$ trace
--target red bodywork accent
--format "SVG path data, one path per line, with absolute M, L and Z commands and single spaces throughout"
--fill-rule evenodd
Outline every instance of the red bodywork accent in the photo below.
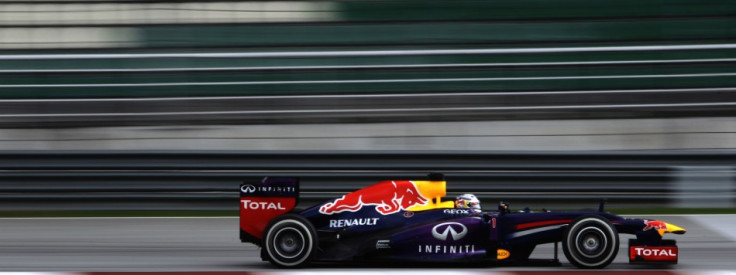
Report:
M 417 205 L 422 205 L 430 201 L 422 195 L 414 183 L 410 181 L 384 181 L 357 191 L 353 192 L 320 207 L 320 213 L 329 215 L 346 211 L 351 212 L 355 212 L 363 208 L 363 206 L 375 206 L 375 210 L 384 215 L 395 213 L 401 210 L 407 210 L 411 207 Z
M 565 220 L 555 220 L 543 221 L 535 222 L 520 224 L 516 225 L 515 229 L 519 230 L 537 227 L 546 226 L 548 225 L 565 224 L 569 223 L 573 220 L 567 219 L 563 219 Z
M 291 211 L 296 205 L 297 199 L 292 197 L 252 197 L 240 196 L 240 228 L 255 237 L 262 238 L 263 232 L 270 221 L 275 218 Z
M 630 246 L 629 250 L 630 258 L 630 262 L 667 262 L 676 263 L 678 260 L 678 246 Z

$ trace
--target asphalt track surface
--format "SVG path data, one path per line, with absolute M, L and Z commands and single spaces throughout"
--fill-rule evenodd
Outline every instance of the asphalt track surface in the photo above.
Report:
M 208 218 L 16 218 L 0 219 L 0 271 L 254 271 L 275 270 L 270 264 L 260 261 L 257 246 L 239 243 L 237 217 L 212 217 Z M 669 269 L 695 271 L 718 270 L 736 270 L 736 215 L 718 215 L 696 216 L 648 216 L 648 218 L 659 219 L 679 225 L 687 229 L 687 235 L 669 236 L 677 239 L 680 247 L 680 264 L 663 268 Z M 336 271 L 367 270 L 380 271 L 384 269 L 422 270 L 423 265 L 396 266 L 370 265 L 322 265 L 312 266 L 308 270 Z M 621 235 L 622 245 L 616 260 L 606 269 L 613 270 L 638 269 L 652 269 L 656 267 L 628 265 L 625 245 L 628 235 Z M 470 267 L 466 270 L 545 270 L 576 269 L 568 263 L 560 251 L 561 267 Z M 536 258 L 552 258 L 552 245 L 539 246 L 532 256 Z M 456 270 L 464 265 L 433 266 L 431 270 Z

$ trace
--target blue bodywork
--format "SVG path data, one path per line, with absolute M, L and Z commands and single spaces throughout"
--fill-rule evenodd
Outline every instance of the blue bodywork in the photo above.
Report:
M 289 265 L 288 259 L 300 259 L 292 265 L 297 266 L 304 261 L 353 261 L 368 260 L 427 261 L 432 262 L 453 261 L 516 263 L 526 262 L 537 245 L 562 242 L 564 252 L 568 258 L 577 256 L 575 264 L 584 268 L 599 268 L 609 264 L 615 257 L 619 245 L 618 234 L 630 234 L 636 237 L 629 242 L 630 262 L 645 262 L 650 261 L 676 263 L 678 250 L 674 241 L 661 239 L 665 232 L 684 234 L 684 229 L 663 222 L 639 219 L 627 219 L 604 211 L 603 202 L 597 210 L 579 211 L 510 211 L 507 204 L 501 202 L 497 211 L 476 213 L 466 208 L 454 208 L 454 202 L 443 202 L 441 198 L 447 194 L 444 180 L 424 181 L 384 181 L 300 211 L 292 210 L 298 199 L 298 179 L 265 178 L 261 183 L 246 183 L 241 186 L 241 241 L 250 242 L 263 247 L 266 238 L 271 252 L 261 249 L 263 260 L 279 260 L 278 264 L 285 266 Z M 275 232 L 296 232 L 275 242 Z M 292 225 L 288 228 L 278 227 L 279 231 L 271 229 L 275 222 Z M 586 253 L 588 262 L 580 261 L 581 255 L 571 253 Z M 287 258 L 289 251 L 300 252 Z M 293 241 L 294 236 L 301 236 L 298 242 Z M 269 232 L 273 238 L 263 237 Z M 303 244 L 310 247 L 303 251 Z M 282 259 L 271 258 L 274 254 Z M 279 221 L 282 216 L 286 221 Z
M 478 215 L 468 210 L 449 208 L 420 211 L 402 211 L 387 215 L 383 215 L 368 207 L 355 212 L 345 212 L 329 215 L 318 212 L 320 204 L 298 213 L 309 220 L 318 231 L 320 252 L 314 260 L 321 261 L 333 261 L 383 259 L 428 261 L 456 260 L 479 261 L 497 261 L 497 249 L 503 249 L 510 252 L 510 256 L 502 261 L 526 261 L 536 245 L 561 241 L 565 227 L 578 217 L 586 215 L 597 215 L 609 220 L 620 233 L 635 234 L 641 242 L 657 246 L 662 239 L 655 231 L 641 231 L 645 224 L 642 219 L 627 219 L 605 212 L 591 211 L 559 212 L 517 213 L 489 212 Z M 434 237 L 433 232 L 446 233 L 447 238 L 443 240 Z M 460 237 L 452 239 L 453 231 L 458 235 L 464 229 L 468 231 Z

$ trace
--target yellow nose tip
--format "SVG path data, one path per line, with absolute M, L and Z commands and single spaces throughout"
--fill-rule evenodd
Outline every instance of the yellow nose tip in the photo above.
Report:
M 666 223 L 667 227 L 666 232 L 668 233 L 681 234 L 685 234 L 686 232 L 687 231 L 683 228 L 674 224 Z

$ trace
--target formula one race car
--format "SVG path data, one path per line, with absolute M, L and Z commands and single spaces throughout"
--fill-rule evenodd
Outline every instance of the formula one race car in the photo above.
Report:
M 442 174 L 430 174 L 430 180 L 420 181 L 396 180 L 384 181 L 301 211 L 294 211 L 299 195 L 299 181 L 294 178 L 265 178 L 261 182 L 247 183 L 240 186 L 240 240 L 260 246 L 262 259 L 280 267 L 301 267 L 311 262 L 348 261 L 456 261 L 493 262 L 500 264 L 527 264 L 530 255 L 538 244 L 562 242 L 562 249 L 568 261 L 580 268 L 603 268 L 613 261 L 619 249 L 619 233 L 636 235 L 635 239 L 629 240 L 630 263 L 678 263 L 678 249 L 675 241 L 662 239 L 665 233 L 685 234 L 684 228 L 660 221 L 623 218 L 603 211 L 603 202 L 597 211 L 573 211 L 511 212 L 506 203 L 500 203 L 498 211 L 481 212 L 478 202 L 473 202 L 474 196 L 453 201 L 441 201 L 446 194 L 446 183 Z M 558 263 L 555 248 L 554 262 Z

